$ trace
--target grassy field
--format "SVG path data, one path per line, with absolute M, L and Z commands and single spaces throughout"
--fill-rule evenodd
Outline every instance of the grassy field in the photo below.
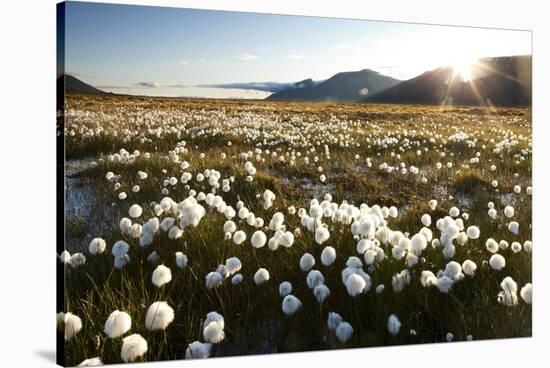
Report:
M 206 314 L 215 310 L 224 317 L 222 340 L 210 345 L 198 345 L 212 357 L 221 356 L 531 336 L 531 218 L 532 138 L 530 109 L 433 106 L 229 101 L 69 95 L 65 109 L 66 177 L 66 248 L 73 256 L 58 264 L 65 269 L 65 310 L 80 318 L 83 327 L 65 343 L 68 366 L 97 356 L 104 363 L 121 363 L 122 337 L 108 338 L 103 328 L 113 310 L 126 311 L 132 320 L 131 329 L 123 335 L 139 334 L 147 341 L 147 351 L 135 358 L 139 361 L 183 359 L 190 343 L 220 340 L 204 332 Z M 148 307 L 156 301 L 165 301 L 175 313 L 167 328 L 150 332 L 145 323 Z M 283 312 L 279 283 L 290 281 L 293 294 L 302 305 L 292 316 Z M 128 244 L 129 264 L 116 269 L 112 246 L 121 240 Z M 171 270 L 171 280 L 159 288 L 152 283 L 153 272 L 162 263 Z M 346 337 L 347 325 L 334 331 L 326 324 L 329 312 L 337 312 L 354 330 Z M 106 240 L 106 251 L 91 255 L 88 245 L 95 238 Z M 145 223 L 156 217 L 162 225 L 167 217 L 176 220 L 167 232 Z M 238 246 L 233 232 L 223 230 L 228 220 L 247 236 Z M 262 231 L 270 244 L 255 248 L 251 244 L 252 234 Z M 232 272 L 222 266 L 230 257 L 238 257 L 243 268 Z M 269 271 L 269 280 L 258 286 L 253 278 L 260 267 Z M 320 256 L 328 246 L 337 254 L 334 262 L 326 266 Z M 208 289 L 205 277 L 211 272 L 219 274 L 220 285 Z M 189 260 L 183 269 L 176 265 L 176 252 L 182 252 Z M 316 263 L 302 268 L 299 261 L 308 252 Z M 280 235 L 293 233 L 293 245 L 284 246 Z M 130 207 L 137 203 L 143 212 L 131 218 Z M 366 284 L 350 282 L 350 274 L 357 275 Z M 233 286 L 233 273 L 244 276 L 241 282 Z M 502 255 L 506 266 L 497 271 L 500 260 L 495 254 Z M 278 212 L 284 216 L 284 223 L 272 221 Z M 390 314 L 396 316 L 401 326 L 389 323 Z M 476 270 L 463 266 L 466 260 L 474 261 Z M 330 294 L 321 302 L 315 298 L 328 290 Z

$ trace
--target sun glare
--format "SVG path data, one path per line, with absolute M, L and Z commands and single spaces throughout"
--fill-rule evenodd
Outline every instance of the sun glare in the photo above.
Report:
M 464 58 L 466 59 L 455 60 L 451 65 L 455 73 L 459 75 L 461 79 L 465 82 L 469 82 L 472 78 L 472 67 L 475 63 L 475 59 Z

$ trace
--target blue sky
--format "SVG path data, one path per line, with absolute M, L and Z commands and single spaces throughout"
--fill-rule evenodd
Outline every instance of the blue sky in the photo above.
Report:
M 321 18 L 139 6 L 69 2 L 66 9 L 65 71 L 87 82 L 108 91 L 147 95 L 263 98 L 270 93 L 261 91 L 197 87 L 202 85 L 242 82 L 293 82 L 308 78 L 319 80 L 328 78 L 338 72 L 369 68 L 399 79 L 407 79 L 441 65 L 462 63 L 477 57 L 531 54 L 531 32 L 496 30 Z

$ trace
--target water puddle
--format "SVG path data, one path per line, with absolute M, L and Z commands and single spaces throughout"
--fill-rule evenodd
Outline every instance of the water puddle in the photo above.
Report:
M 90 179 L 76 175 L 85 170 L 94 166 L 95 162 L 93 159 L 81 159 L 79 160 L 66 160 L 65 166 L 65 247 L 69 252 L 82 251 L 85 249 L 91 239 L 104 236 L 104 233 L 114 225 L 116 226 L 115 221 L 114 210 L 107 201 L 104 195 L 98 191 Z

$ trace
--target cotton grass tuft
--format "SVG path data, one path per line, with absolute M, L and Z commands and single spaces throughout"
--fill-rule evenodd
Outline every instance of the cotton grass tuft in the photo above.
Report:
M 282 302 L 282 310 L 285 315 L 290 316 L 294 315 L 301 307 L 302 305 L 301 301 L 298 298 L 291 294 L 285 296 Z
M 341 322 L 336 329 L 336 335 L 338 339 L 341 343 L 346 343 L 351 337 L 353 333 L 353 327 L 347 322 Z
M 104 331 L 110 339 L 115 339 L 123 335 L 130 330 L 132 323 L 130 315 L 127 313 L 116 310 L 110 314 L 106 322 L 104 327 Z
M 401 323 L 398 318 L 395 314 L 391 314 L 388 319 L 388 326 L 387 324 L 388 331 L 392 336 L 396 336 L 399 332 L 401 325 Z
M 89 253 L 93 255 L 100 254 L 104 252 L 107 246 L 105 241 L 101 238 L 94 238 L 89 244 L 88 249 Z
M 145 326 L 148 330 L 152 331 L 159 330 L 165 330 L 168 326 L 173 321 L 174 317 L 174 311 L 167 303 L 163 301 L 159 301 L 154 303 L 148 308 L 145 321 Z
M 164 285 L 172 280 L 172 276 L 170 268 L 167 267 L 163 265 L 159 265 L 154 271 L 152 275 L 152 282 L 156 287 L 160 287 Z
M 137 334 L 133 334 L 123 339 L 123 342 L 120 355 L 122 360 L 126 363 L 134 362 L 137 359 L 142 356 L 146 353 L 148 349 L 147 342 L 141 335 Z
M 268 270 L 264 268 L 259 268 L 261 269 L 258 269 L 254 276 L 254 281 L 256 285 L 260 285 L 265 283 L 270 280 L 270 275 Z

